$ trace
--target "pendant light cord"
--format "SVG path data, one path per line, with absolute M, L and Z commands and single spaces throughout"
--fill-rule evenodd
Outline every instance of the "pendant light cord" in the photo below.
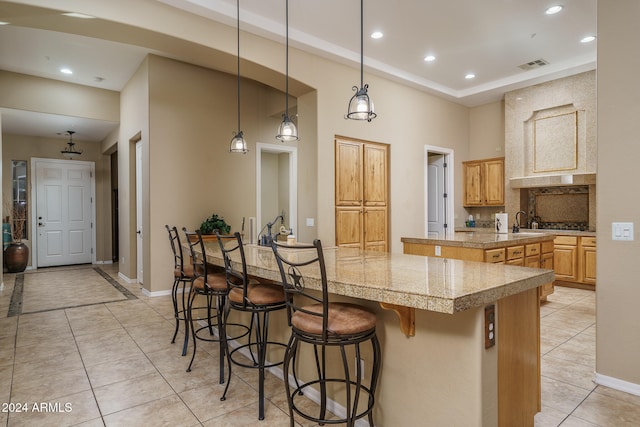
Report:
M 286 25 L 286 64 L 285 68 L 286 76 L 285 108 L 285 117 L 288 117 L 288 90 L 289 84 L 288 71 L 289 65 L 288 67 L 289 59 L 289 29 L 288 22 L 289 10 L 288 6 L 290 1 L 286 0 L 286 16 L 285 21 Z
M 237 110 L 238 132 L 240 132 L 240 25 L 239 12 L 240 14 L 239 0 L 237 0 Z
M 361 51 L 361 86 L 359 87 L 363 88 L 364 84 L 363 79 L 363 30 L 364 32 L 363 23 L 363 1 L 365 0 L 361 0 Z

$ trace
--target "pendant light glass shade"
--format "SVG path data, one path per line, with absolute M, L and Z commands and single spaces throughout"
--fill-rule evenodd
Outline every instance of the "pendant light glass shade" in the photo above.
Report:
M 229 151 L 232 153 L 239 153 L 246 154 L 248 151 L 247 143 L 243 135 L 240 125 L 240 28 L 239 30 L 240 22 L 239 15 L 240 11 L 239 4 L 239 0 L 237 0 L 237 119 L 238 125 L 237 130 L 230 142 L 230 146 Z
M 278 133 L 276 136 L 277 139 L 286 142 L 291 141 L 295 141 L 299 140 L 297 128 L 293 121 L 289 117 L 285 112 L 282 123 L 281 121 L 280 127 L 279 125 Z
M 73 159 L 81 155 L 83 151 L 80 149 L 76 148 L 75 144 L 72 140 L 72 135 L 76 132 L 74 131 L 66 131 L 69 136 L 69 142 L 68 140 L 67 145 L 62 151 L 61 149 L 61 153 L 65 158 L 72 159 Z
M 353 90 L 356 92 L 349 101 L 348 112 L 345 118 L 355 120 L 365 120 L 369 122 L 378 115 L 374 112 L 374 106 L 368 94 L 368 85 L 363 83 L 363 4 L 363 0 L 361 0 L 361 53 L 360 76 L 361 78 L 360 87 L 353 86 Z
M 286 25 L 285 23 L 286 31 L 286 82 L 285 105 L 285 111 L 283 115 L 283 120 L 280 125 L 276 137 L 279 141 L 286 142 L 295 141 L 299 140 L 297 127 L 288 114 L 288 101 L 289 97 L 288 88 L 288 53 L 289 49 L 288 44 L 289 37 L 288 36 L 288 6 L 289 2 L 286 0 Z
M 247 143 L 243 136 L 243 132 L 241 131 L 236 133 L 232 139 L 231 139 L 229 151 L 233 153 L 240 153 L 245 154 L 248 152 Z

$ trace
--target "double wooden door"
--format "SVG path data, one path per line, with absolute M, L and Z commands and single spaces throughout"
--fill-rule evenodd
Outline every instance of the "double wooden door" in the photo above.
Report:
M 336 177 L 335 181 L 336 231 L 336 245 L 344 247 L 354 247 L 368 250 L 389 251 L 389 207 L 388 203 L 389 195 L 389 146 L 386 144 L 367 142 L 336 136 L 335 145 L 336 158 L 335 163 Z

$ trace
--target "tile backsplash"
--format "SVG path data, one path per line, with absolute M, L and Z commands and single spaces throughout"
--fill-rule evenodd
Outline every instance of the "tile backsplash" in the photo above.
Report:
M 534 215 L 538 217 L 539 227 L 544 228 L 582 230 L 589 230 L 589 186 L 585 185 L 583 186 L 551 187 L 545 188 L 533 188 L 525 190 L 528 194 L 526 199 L 527 203 L 526 209 L 530 222 Z

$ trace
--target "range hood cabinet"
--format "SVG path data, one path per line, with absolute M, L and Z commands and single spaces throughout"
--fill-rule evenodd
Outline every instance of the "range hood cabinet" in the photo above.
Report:
M 578 185 L 596 185 L 596 173 L 584 173 L 582 174 L 567 174 L 545 175 L 540 175 L 524 177 L 509 178 L 510 187 L 513 189 L 526 188 L 552 187 Z

